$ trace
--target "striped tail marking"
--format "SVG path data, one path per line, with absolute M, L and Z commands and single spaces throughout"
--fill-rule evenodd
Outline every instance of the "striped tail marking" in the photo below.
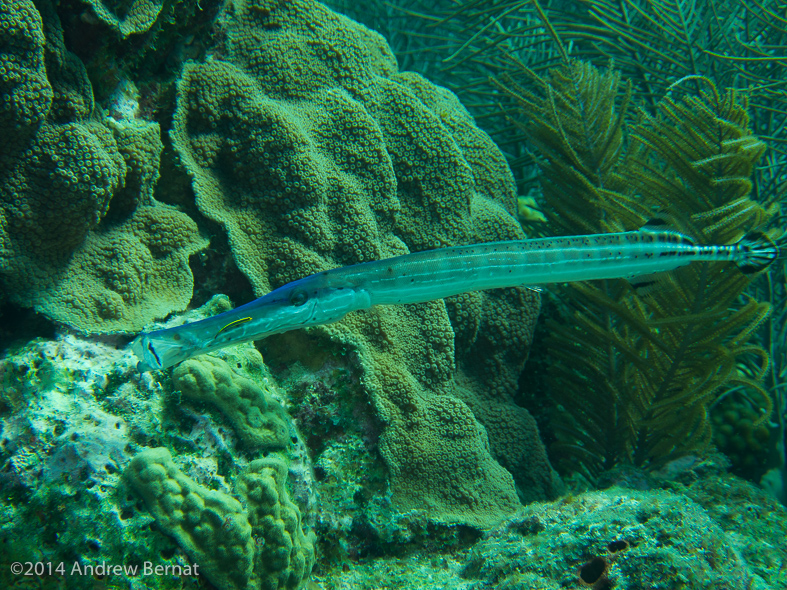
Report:
M 735 245 L 742 257 L 737 263 L 740 270 L 745 274 L 751 274 L 762 271 L 775 261 L 779 256 L 779 249 L 772 239 L 762 232 L 756 231 L 748 233 Z

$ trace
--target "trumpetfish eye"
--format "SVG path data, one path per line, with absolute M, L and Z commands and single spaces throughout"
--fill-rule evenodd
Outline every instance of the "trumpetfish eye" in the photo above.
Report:
M 289 300 L 290 304 L 297 307 L 305 304 L 308 299 L 308 295 L 306 291 L 302 289 L 298 289 L 293 291 L 291 295 Z

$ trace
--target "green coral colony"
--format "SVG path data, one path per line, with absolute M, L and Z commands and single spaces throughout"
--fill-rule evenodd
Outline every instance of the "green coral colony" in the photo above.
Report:
M 787 420 L 787 280 L 779 251 L 784 215 L 782 125 L 787 120 L 784 3 L 722 0 L 713 3 L 631 0 L 462 2 L 414 0 L 326 6 L 314 0 L 0 0 L 0 587 L 253 590 L 358 588 L 573 589 L 787 589 L 785 424 Z M 515 258 L 565 282 L 543 291 L 502 278 Z M 638 270 L 598 271 L 618 250 L 669 275 L 643 278 Z M 300 287 L 323 280 L 307 321 L 292 321 Z M 263 305 L 273 301 L 288 331 L 232 346 L 262 334 Z M 369 304 L 326 308 L 344 289 L 364 292 Z M 456 285 L 481 273 L 481 292 Z M 749 86 L 736 91 L 732 64 Z M 239 303 L 263 298 L 233 311 L 227 294 Z

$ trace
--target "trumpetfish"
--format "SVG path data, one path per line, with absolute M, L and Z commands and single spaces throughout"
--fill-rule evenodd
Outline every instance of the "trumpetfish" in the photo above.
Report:
M 492 242 L 422 251 L 320 272 L 286 284 L 251 302 L 215 316 L 183 325 L 142 334 L 132 343 L 132 350 L 140 360 L 137 367 L 141 372 L 167 368 L 194 356 L 232 345 L 300 328 L 336 322 L 350 312 L 376 306 L 427 302 L 466 292 L 516 286 L 530 286 L 602 279 L 643 277 L 669 271 L 696 261 L 733 261 L 744 274 L 762 271 L 779 256 L 779 248 L 764 234 L 753 231 L 731 245 L 698 245 L 692 238 L 673 230 L 665 229 L 663 220 L 655 220 L 635 231 L 602 234 Z

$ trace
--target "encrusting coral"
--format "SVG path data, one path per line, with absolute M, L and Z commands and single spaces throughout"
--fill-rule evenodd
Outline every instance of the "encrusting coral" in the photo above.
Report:
M 9 300 L 20 305 L 34 307 L 51 318 L 88 332 L 137 331 L 154 318 L 185 308 L 192 294 L 193 279 L 187 263 L 189 255 L 206 246 L 191 218 L 172 207 L 155 202 L 152 197 L 162 146 L 158 124 L 131 120 L 108 123 L 101 120 L 94 106 L 91 86 L 81 62 L 65 49 L 61 27 L 53 8 L 47 2 L 0 2 L 0 97 L 0 129 L 5 143 L 0 158 L 0 288 Z
M 145 33 L 156 20 L 163 7 L 163 2 L 154 0 L 114 0 L 110 2 L 99 0 L 82 0 L 86 4 L 90 5 L 99 19 L 111 28 L 119 33 L 124 37 L 137 33 Z
M 233 3 L 228 13 L 227 42 L 208 62 L 187 64 L 180 79 L 172 139 L 183 163 L 192 176 L 199 210 L 225 227 L 236 262 L 259 294 L 320 270 L 442 246 L 524 237 L 514 216 L 516 203 L 512 176 L 500 151 L 477 126 L 453 94 L 412 73 L 400 73 L 382 37 L 310 0 L 287 2 L 256 0 Z M 508 289 L 416 305 L 384 308 L 350 314 L 341 324 L 314 329 L 360 351 L 367 388 L 379 416 L 386 424 L 379 446 L 391 472 L 394 500 L 400 508 L 428 507 L 437 520 L 487 525 L 517 509 L 516 483 L 526 499 L 552 497 L 558 485 L 530 415 L 511 400 L 525 360 L 539 306 L 538 294 L 524 289 Z M 512 477 L 494 458 L 511 468 Z

